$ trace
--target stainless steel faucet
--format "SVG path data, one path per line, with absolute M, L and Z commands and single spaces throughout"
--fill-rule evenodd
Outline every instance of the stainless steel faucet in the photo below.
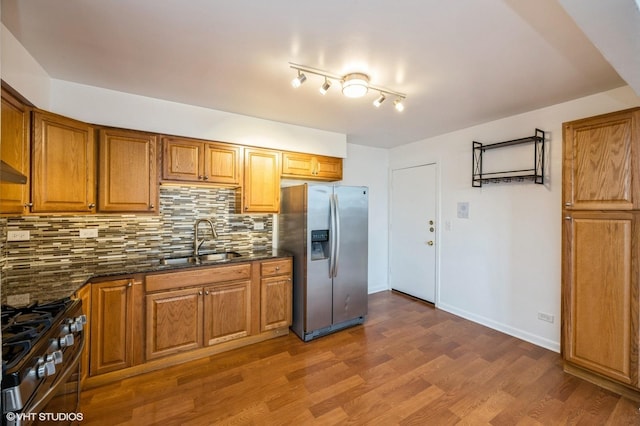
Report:
M 209 224 L 210 229 L 214 239 L 218 238 L 213 222 L 209 219 L 196 219 L 194 227 L 194 257 L 198 258 L 199 254 L 199 250 L 201 246 L 205 241 L 205 238 L 199 239 L 198 234 L 198 230 L 200 222 L 205 222 Z

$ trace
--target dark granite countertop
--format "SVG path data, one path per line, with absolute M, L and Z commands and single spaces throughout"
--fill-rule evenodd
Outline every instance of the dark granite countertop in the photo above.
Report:
M 274 249 L 269 251 L 257 252 L 246 254 L 226 260 L 208 261 L 197 264 L 190 263 L 180 264 L 161 264 L 161 258 L 148 262 L 121 262 L 104 265 L 98 268 L 79 286 L 71 291 L 71 295 L 81 288 L 86 284 L 98 279 L 118 276 L 138 274 L 147 274 L 186 269 L 201 268 L 224 265 L 249 262 L 260 260 L 267 260 L 271 259 L 291 257 L 291 253 L 281 250 Z M 207 251 L 201 254 L 209 254 Z M 171 259 L 171 257 L 166 258 Z

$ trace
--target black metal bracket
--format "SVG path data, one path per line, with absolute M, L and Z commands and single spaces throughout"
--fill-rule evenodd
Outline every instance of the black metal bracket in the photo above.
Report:
M 519 182 L 529 180 L 537 184 L 544 184 L 545 150 L 545 131 L 536 128 L 533 136 L 490 144 L 483 144 L 473 140 L 472 167 L 472 187 L 481 187 L 486 183 L 509 182 L 515 181 Z M 483 173 L 483 156 L 485 151 L 495 149 L 524 144 L 532 143 L 534 146 L 534 155 L 533 168 L 529 169 L 511 170 L 487 173 Z

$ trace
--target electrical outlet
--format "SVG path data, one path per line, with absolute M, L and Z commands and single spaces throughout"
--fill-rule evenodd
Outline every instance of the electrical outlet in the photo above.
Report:
M 28 305 L 30 301 L 30 295 L 27 293 L 23 294 L 21 294 L 11 295 L 7 296 L 7 304 L 15 307 Z
M 96 228 L 88 228 L 86 229 L 80 229 L 79 233 L 79 237 L 82 238 L 97 238 L 98 236 L 98 229 Z
M 8 231 L 7 234 L 7 240 L 8 242 L 15 241 L 28 241 L 30 238 L 30 231 L 26 230 L 20 230 L 16 231 Z
M 551 323 L 554 323 L 554 315 L 542 312 L 538 312 L 538 319 L 544 321 Z
M 254 230 L 264 230 L 264 223 L 262 222 L 254 222 Z

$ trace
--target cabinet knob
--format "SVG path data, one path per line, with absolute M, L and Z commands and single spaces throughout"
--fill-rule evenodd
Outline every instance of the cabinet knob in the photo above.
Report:
M 564 206 L 565 205 L 567 207 L 573 206 L 572 205 L 572 203 L 570 202 L 565 202 Z
M 280 268 L 281 267 L 277 266 L 275 268 L 276 271 L 280 270 Z
M 150 210 L 152 210 L 156 207 L 155 206 L 154 204 L 150 204 L 149 207 Z
M 29 208 L 33 207 L 33 203 L 31 202 L 24 204 L 24 207 Z
M 95 203 L 90 203 L 88 206 L 89 209 L 93 209 L 95 207 Z
M 209 291 L 207 291 L 209 290 L 205 291 L 205 295 L 209 295 Z
M 132 287 L 132 282 L 128 282 L 127 287 Z
M 203 175 L 203 180 L 208 180 L 209 178 L 209 177 L 205 175 L 204 177 Z
M 572 220 L 572 217 L 571 216 L 567 216 L 563 219 L 568 220 Z
M 198 177 L 199 180 L 202 180 L 203 178 L 202 174 L 201 176 L 200 174 Z
M 202 291 L 198 291 L 198 295 L 203 295 L 203 292 Z

